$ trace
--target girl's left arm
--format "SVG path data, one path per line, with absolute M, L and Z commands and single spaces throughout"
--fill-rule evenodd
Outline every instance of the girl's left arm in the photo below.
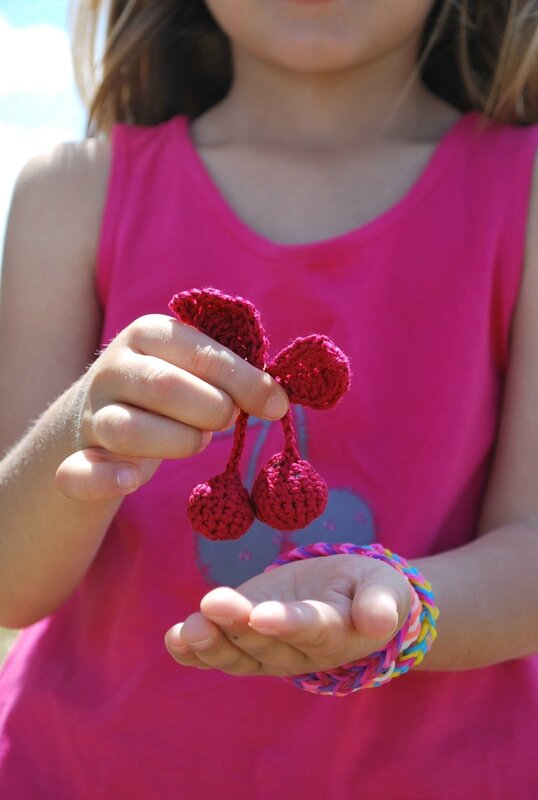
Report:
M 538 653 L 538 162 L 537 158 L 530 206 L 523 280 L 512 332 L 510 364 L 494 461 L 482 509 L 477 539 L 465 546 L 442 554 L 417 560 L 415 564 L 431 581 L 441 613 L 438 626 L 439 634 L 437 641 L 420 668 L 430 670 L 467 669 Z

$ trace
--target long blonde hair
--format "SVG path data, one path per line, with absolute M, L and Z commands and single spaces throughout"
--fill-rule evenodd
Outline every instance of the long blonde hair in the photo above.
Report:
M 108 132 L 115 121 L 149 125 L 156 124 L 180 113 L 195 118 L 225 96 L 231 82 L 231 60 L 229 44 L 201 0 L 71 0 L 72 41 L 75 70 L 80 93 L 88 108 L 88 133 Z M 436 0 L 430 13 L 423 36 L 418 65 L 424 83 L 434 92 L 462 111 L 477 109 L 493 120 L 518 124 L 538 123 L 538 2 L 534 0 Z

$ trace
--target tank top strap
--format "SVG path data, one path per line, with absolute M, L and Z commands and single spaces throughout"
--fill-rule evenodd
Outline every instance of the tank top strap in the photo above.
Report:
M 177 214 L 174 204 L 179 195 L 176 190 L 181 184 L 181 151 L 184 146 L 181 135 L 183 117 L 174 117 L 169 120 L 154 126 L 141 126 L 122 123 L 117 123 L 113 126 L 110 138 L 111 157 L 107 190 L 102 218 L 96 265 L 96 286 L 99 300 L 105 308 L 117 257 L 118 246 L 122 250 L 133 229 L 145 224 L 154 224 L 154 212 L 158 204 L 163 227 L 169 223 L 163 216 Z M 170 205 L 170 198 L 175 202 Z
M 529 220 L 529 210 L 538 145 L 538 125 L 522 126 L 487 124 L 477 114 L 477 123 L 474 132 L 475 141 L 468 151 L 469 162 L 468 166 L 475 190 L 474 202 L 477 210 L 477 218 L 480 228 L 475 233 L 484 239 L 484 255 L 493 255 L 492 290 L 493 330 L 497 337 L 497 354 L 503 371 L 507 367 L 509 354 L 510 330 L 520 289 L 524 265 L 527 232 Z M 480 222 L 481 209 L 484 216 Z

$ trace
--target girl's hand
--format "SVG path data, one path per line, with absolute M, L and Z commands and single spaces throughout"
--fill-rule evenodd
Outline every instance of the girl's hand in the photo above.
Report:
M 366 557 L 353 555 L 336 555 L 294 562 L 254 577 L 235 590 L 223 587 L 211 591 L 201 601 L 201 612 L 193 614 L 167 632 L 165 640 L 168 651 L 178 663 L 203 669 L 215 668 L 232 675 L 263 675 L 284 676 L 328 670 L 366 656 L 384 647 L 403 625 L 411 608 L 411 595 L 408 580 L 386 564 Z
M 102 353 L 79 382 L 73 418 L 76 451 L 62 462 L 56 474 L 56 484 L 63 494 L 75 500 L 93 502 L 112 499 L 132 492 L 151 477 L 162 459 L 186 458 L 202 451 L 211 439 L 212 432 L 225 429 L 232 425 L 240 408 L 248 413 L 267 419 L 278 419 L 286 413 L 288 405 L 287 395 L 270 376 L 252 366 L 232 352 L 198 331 L 164 315 L 147 315 L 136 320 L 121 332 Z

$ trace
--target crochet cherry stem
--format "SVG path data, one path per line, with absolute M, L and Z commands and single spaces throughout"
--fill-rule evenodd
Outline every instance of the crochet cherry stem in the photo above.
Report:
M 236 421 L 234 432 L 234 437 L 232 449 L 225 472 L 232 471 L 238 472 L 239 468 L 239 464 L 244 448 L 246 438 L 246 434 L 249 416 L 246 412 L 240 411 L 239 415 Z
M 189 499 L 188 512 L 189 518 L 194 530 L 212 540 L 230 540 L 239 538 L 247 532 L 254 520 L 254 513 L 248 493 L 242 484 L 239 469 L 239 463 L 244 446 L 248 416 L 245 412 L 241 412 L 236 423 L 234 434 L 234 441 L 231 455 L 224 472 L 207 481 L 196 486 L 192 491 Z
M 287 457 L 295 461 L 301 460 L 301 456 L 297 444 L 297 440 L 295 430 L 293 423 L 291 408 L 281 420 L 282 429 L 284 434 L 285 444 L 283 451 Z

